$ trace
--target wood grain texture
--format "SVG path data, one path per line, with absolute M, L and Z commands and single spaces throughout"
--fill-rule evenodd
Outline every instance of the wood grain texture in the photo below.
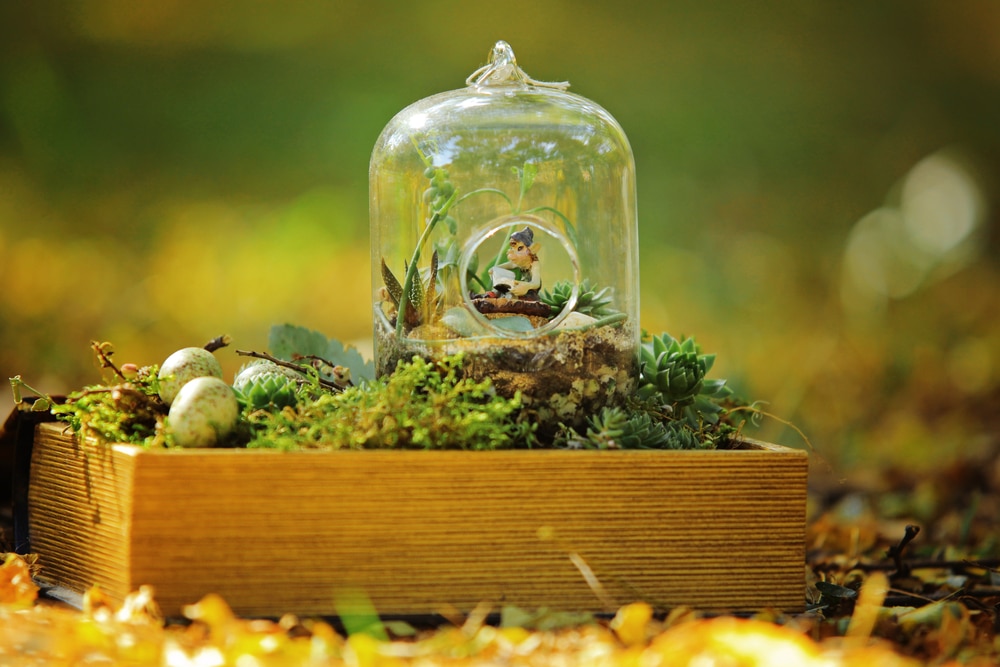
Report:
M 117 598 L 145 583 L 155 587 L 157 599 L 168 615 L 212 592 L 219 593 L 242 615 L 332 615 L 335 596 L 363 590 L 382 614 L 428 614 L 450 609 L 469 610 L 481 602 L 574 610 L 599 610 L 639 599 L 666 607 L 688 605 L 707 610 L 803 609 L 804 601 L 804 552 L 807 458 L 804 452 L 759 443 L 734 451 L 281 452 L 233 450 L 146 451 L 124 445 L 88 455 L 60 425 L 41 425 L 36 437 L 29 502 L 31 540 L 49 578 L 79 591 L 96 582 Z M 572 559 L 583 560 L 603 586 L 603 600 L 589 585 Z

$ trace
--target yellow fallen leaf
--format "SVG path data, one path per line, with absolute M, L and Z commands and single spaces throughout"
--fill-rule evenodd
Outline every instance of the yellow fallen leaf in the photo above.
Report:
M 649 624 L 652 618 L 653 610 L 651 606 L 644 602 L 637 602 L 620 607 L 610 624 L 611 628 L 626 647 L 647 642 L 649 631 Z
M 19 607 L 29 607 L 35 602 L 39 590 L 32 579 L 29 565 L 25 559 L 16 553 L 7 553 L 0 567 L 0 604 L 7 604 Z
M 869 575 L 862 586 L 854 611 L 845 634 L 850 639 L 862 639 L 870 637 L 880 612 L 888 590 L 889 584 L 886 575 L 882 572 L 877 571 Z
M 675 626 L 656 637 L 645 652 L 642 664 L 682 665 L 736 665 L 740 667 L 785 667 L 791 665 L 798 667 L 808 667 L 831 664 L 821 659 L 818 645 L 809 638 L 794 630 L 762 621 L 729 617 L 721 617 L 695 621 Z

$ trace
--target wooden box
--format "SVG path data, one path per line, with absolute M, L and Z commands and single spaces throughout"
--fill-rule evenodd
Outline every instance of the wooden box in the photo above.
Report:
M 116 599 L 147 583 L 168 616 L 209 593 L 218 593 L 242 616 L 333 615 L 336 597 L 361 590 L 385 616 L 424 615 L 449 610 L 469 611 L 481 602 L 524 607 L 599 611 L 640 599 L 662 607 L 687 605 L 706 610 L 802 610 L 805 599 L 804 564 L 807 458 L 805 452 L 749 441 L 739 449 L 714 451 L 393 451 L 287 452 L 252 450 L 181 450 L 152 452 L 131 446 L 83 448 L 63 424 L 38 425 L 32 453 L 27 508 L 30 549 L 39 556 L 45 579 L 80 593 L 95 583 Z

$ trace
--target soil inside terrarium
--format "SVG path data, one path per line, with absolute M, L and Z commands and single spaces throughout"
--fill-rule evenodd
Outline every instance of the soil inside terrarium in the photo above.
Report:
M 376 350 L 376 371 L 380 376 L 393 372 L 400 360 L 411 360 L 414 355 L 430 360 L 462 352 L 464 370 L 468 377 L 478 380 L 489 377 L 499 395 L 511 397 L 520 392 L 526 410 L 538 422 L 538 434 L 542 439 L 553 436 L 562 425 L 583 428 L 587 418 L 606 406 L 623 404 L 627 397 L 634 394 L 639 373 L 636 332 L 629 322 L 583 329 L 568 329 L 528 338 L 508 338 L 495 336 L 443 339 L 397 338 L 394 330 L 377 324 L 375 336 Z

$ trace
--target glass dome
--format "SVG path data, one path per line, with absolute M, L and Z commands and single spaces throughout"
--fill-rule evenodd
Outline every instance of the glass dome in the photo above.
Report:
M 612 116 L 594 102 L 566 90 L 569 84 L 536 82 L 518 67 L 509 44 L 496 43 L 488 64 L 469 76 L 466 87 L 425 98 L 402 110 L 386 125 L 374 148 L 370 165 L 370 216 L 374 298 L 375 358 L 378 374 L 392 373 L 398 362 L 416 355 L 432 358 L 463 352 L 466 373 L 478 378 L 489 376 L 500 394 L 519 393 L 542 423 L 575 423 L 601 406 L 618 403 L 634 391 L 638 373 L 638 254 L 634 159 L 626 136 Z

